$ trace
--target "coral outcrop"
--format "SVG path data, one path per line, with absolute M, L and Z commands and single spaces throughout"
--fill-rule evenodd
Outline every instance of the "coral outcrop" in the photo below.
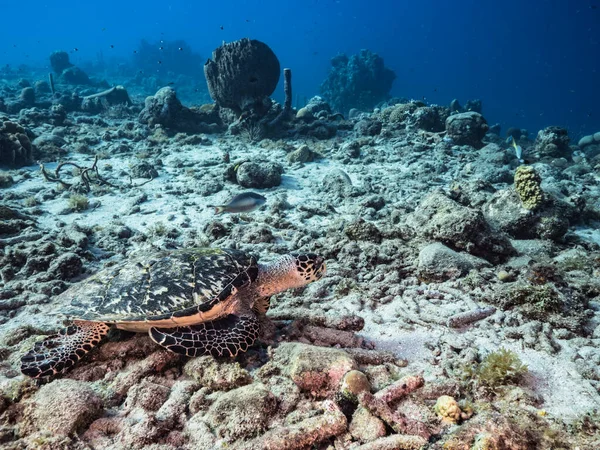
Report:
M 486 121 L 482 115 L 473 111 L 450 115 L 446 120 L 446 128 L 447 134 L 457 145 L 469 145 L 478 149 L 483 147 L 482 139 L 488 131 L 489 127 Z
M 463 250 L 474 255 L 479 256 L 493 262 L 497 262 L 506 258 L 514 253 L 514 249 L 506 237 L 493 232 L 487 223 L 481 211 L 466 207 L 458 203 L 439 192 L 435 192 L 426 197 L 419 205 L 415 211 L 407 217 L 406 224 L 422 237 L 438 241 L 454 249 Z
M 0 127 L 0 165 L 5 165 L 11 167 L 21 167 L 32 163 L 33 147 L 31 140 L 33 134 L 21 126 L 17 123 L 5 119 Z
M 90 95 L 83 98 L 81 108 L 84 112 L 96 113 L 107 110 L 109 107 L 119 105 L 131 106 L 132 102 L 126 89 L 122 86 L 118 85 L 99 93 Z
M 555 126 L 551 126 L 539 131 L 535 140 L 534 147 L 532 153 L 537 159 L 552 158 L 557 158 L 564 157 L 570 160 L 571 152 L 569 145 L 570 143 L 568 132 L 565 128 Z
M 347 114 L 350 109 L 355 108 L 362 111 L 372 110 L 377 104 L 388 99 L 391 88 L 396 75 L 391 69 L 385 67 L 383 58 L 367 49 L 362 49 L 358 55 L 348 56 L 344 54 L 336 55 L 331 61 L 332 66 L 326 80 L 322 83 L 320 88 L 321 94 L 336 111 Z
M 140 113 L 138 119 L 140 122 L 152 127 L 160 125 L 169 130 L 195 133 L 208 132 L 215 132 L 221 129 L 221 123 L 217 111 L 213 108 L 188 108 L 182 105 L 176 95 L 176 92 L 170 87 L 164 87 L 157 92 L 154 96 L 147 97 L 145 101 L 145 107 Z

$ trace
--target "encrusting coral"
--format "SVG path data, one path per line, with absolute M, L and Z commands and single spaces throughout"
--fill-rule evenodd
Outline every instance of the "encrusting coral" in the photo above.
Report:
M 535 210 L 543 203 L 544 195 L 540 185 L 541 185 L 541 178 L 532 166 L 522 166 L 518 167 L 515 173 L 514 180 L 514 186 L 521 200 L 523 207 L 530 210 Z
M 447 395 L 443 395 L 438 398 L 434 408 L 439 417 L 441 417 L 443 423 L 448 423 L 452 424 L 457 423 L 461 416 L 462 412 L 458 403 L 453 397 Z

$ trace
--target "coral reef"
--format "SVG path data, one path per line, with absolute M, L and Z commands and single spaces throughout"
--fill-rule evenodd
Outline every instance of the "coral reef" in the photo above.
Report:
M 64 51 L 54 51 L 50 56 L 50 64 L 54 72 L 58 75 L 62 74 L 64 70 L 73 66 L 70 62 L 68 53 Z
M 374 104 L 373 92 L 364 92 L 370 103 L 343 115 L 322 97 L 295 100 L 299 110 L 292 114 L 289 82 L 284 105 L 271 100 L 266 93 L 246 112 L 212 104 L 187 108 L 183 104 L 208 102 L 196 76 L 198 58 L 167 44 L 188 73 L 171 75 L 149 47 L 143 64 L 158 74 L 130 75 L 132 65 L 85 64 L 80 68 L 110 80 L 86 85 L 65 85 L 61 74 L 70 69 L 67 54 L 56 58 L 59 67 L 50 79 L 46 68 L 0 68 L 0 158 L 0 433 L 0 447 L 10 449 L 109 449 L 190 450 L 200 448 L 263 449 L 461 449 L 600 448 L 597 408 L 600 403 L 600 203 L 600 147 L 594 134 L 574 146 L 562 130 L 543 129 L 535 145 L 524 129 L 507 129 L 524 151 L 521 162 L 494 126 L 486 129 L 479 102 L 441 106 L 378 94 L 383 103 Z M 20 357 L 36 343 L 64 326 L 56 297 L 67 289 L 77 290 L 81 280 L 140 252 L 210 245 L 247 251 L 266 264 L 279 254 L 311 251 L 326 257 L 327 274 L 317 283 L 273 296 L 257 345 L 235 358 L 183 358 L 158 347 L 147 335 L 114 330 L 65 377 L 33 383 L 19 373 Z M 209 205 L 222 203 L 250 189 L 267 200 L 255 211 L 215 216 Z M 349 57 L 340 71 L 365 70 L 377 61 L 359 55 L 353 67 Z M 341 87 L 353 85 L 342 77 Z
M 486 121 L 481 114 L 472 111 L 451 115 L 447 118 L 445 122 L 447 134 L 457 145 L 469 145 L 478 149 L 484 146 L 482 140 L 489 128 Z
M 551 126 L 539 131 L 535 140 L 532 155 L 538 159 L 551 158 L 559 158 L 561 157 L 570 158 L 571 151 L 569 146 L 570 140 L 567 129 L 555 126 Z
M 193 133 L 211 132 L 215 132 L 221 129 L 221 122 L 215 108 L 188 108 L 182 105 L 178 99 L 174 90 L 170 87 L 165 87 L 157 91 L 155 95 L 146 98 L 144 109 L 140 112 L 138 120 L 142 123 L 146 124 L 151 127 L 159 125 L 171 130 Z
M 59 81 L 66 84 L 77 85 L 86 85 L 91 84 L 91 81 L 86 73 L 81 69 L 75 66 L 70 62 L 68 53 L 61 51 L 55 51 L 50 56 L 50 63 L 53 70 L 58 76 Z
M 33 135 L 30 131 L 24 128 L 17 123 L 7 120 L 3 120 L 0 129 L 0 164 L 12 167 L 20 167 L 32 163 L 33 150 L 34 150 L 31 140 Z
M 82 101 L 81 109 L 86 112 L 97 113 L 108 109 L 110 106 L 121 105 L 131 106 L 132 103 L 126 89 L 122 86 L 116 86 L 114 87 L 102 92 L 84 97 Z
M 383 57 L 363 48 L 358 55 L 348 56 L 344 54 L 336 55 L 331 61 L 332 66 L 326 80 L 322 83 L 320 88 L 321 94 L 335 110 L 347 114 L 350 109 L 355 108 L 362 111 L 370 111 L 379 103 L 388 99 L 393 82 L 396 77 L 395 73 L 384 65 Z
M 269 46 L 259 41 L 245 38 L 240 40 L 225 44 L 213 51 L 212 58 L 204 64 L 204 71 L 208 85 L 210 95 L 220 107 L 229 108 L 239 114 L 245 111 L 265 112 L 265 102 L 275 89 L 279 80 L 281 71 L 279 61 Z
M 425 238 L 439 241 L 456 249 L 465 251 L 493 262 L 502 260 L 515 252 L 512 246 L 506 237 L 493 233 L 483 216 L 480 212 L 461 205 L 439 192 L 425 197 L 415 210 L 407 219 L 407 225 L 413 229 L 417 234 Z

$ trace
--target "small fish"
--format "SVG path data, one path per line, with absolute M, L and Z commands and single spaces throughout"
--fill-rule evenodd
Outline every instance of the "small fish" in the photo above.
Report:
M 180 51 L 183 51 L 183 48 L 182 47 L 178 47 L 179 52 Z
M 224 30 L 224 26 L 222 24 L 220 27 L 221 30 Z
M 522 157 L 523 153 L 522 147 L 516 144 L 516 142 L 513 136 L 510 136 L 509 139 L 511 140 L 511 144 L 515 151 L 515 154 L 520 163 L 524 163 L 524 161 Z
M 114 48 L 114 45 L 110 45 L 110 48 Z
M 257 209 L 261 206 L 266 203 L 266 198 L 259 194 L 252 192 L 244 192 L 246 193 L 239 194 L 232 198 L 228 204 L 219 206 L 213 206 L 209 205 L 209 207 L 215 208 L 215 214 L 230 213 L 238 213 L 251 212 Z

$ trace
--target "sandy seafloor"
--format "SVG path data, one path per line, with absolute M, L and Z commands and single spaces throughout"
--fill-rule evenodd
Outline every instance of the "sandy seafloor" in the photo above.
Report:
M 430 427 L 429 448 L 600 448 L 599 430 L 593 423 L 600 418 L 600 372 L 599 233 L 589 215 L 570 226 L 566 239 L 525 239 L 536 252 L 519 251 L 499 262 L 478 258 L 465 273 L 444 281 L 423 273 L 419 252 L 429 244 L 442 239 L 424 235 L 407 220 L 431 192 L 451 192 L 452 183 L 462 184 L 474 199 L 480 193 L 485 199 L 471 202 L 475 212 L 500 191 L 514 190 L 510 176 L 495 180 L 494 172 L 514 173 L 517 163 L 502 139 L 489 135 L 483 140 L 498 147 L 479 150 L 442 141 L 439 133 L 427 133 L 412 126 L 410 120 L 394 126 L 384 120 L 382 135 L 363 137 L 352 131 L 338 131 L 338 137 L 322 141 L 299 137 L 251 142 L 243 136 L 205 135 L 202 144 L 186 144 L 172 133 L 158 140 L 117 138 L 115 132 L 128 121 L 140 127 L 134 114 L 123 119 L 106 118 L 106 127 L 79 123 L 58 127 L 41 124 L 30 129 L 37 135 L 60 134 L 68 151 L 62 158 L 89 167 L 100 152 L 99 172 L 112 183 L 126 186 L 122 189 L 93 185 L 88 208 L 79 212 L 68 209 L 69 193 L 43 178 L 36 164 L 9 172 L 15 183 L 1 190 L 2 204 L 30 217 L 33 224 L 19 233 L 42 233 L 30 242 L 16 243 L 3 235 L 4 263 L 10 251 L 30 252 L 50 241 L 56 243 L 52 261 L 65 252 L 76 253 L 84 265 L 81 273 L 48 291 L 36 288 L 44 268 L 0 282 L 0 289 L 14 293 L 2 296 L 0 391 L 3 395 L 1 445 L 9 448 L 236 448 L 250 442 L 269 449 L 265 441 L 256 441 L 269 430 L 328 414 L 322 401 L 334 399 L 340 377 L 325 381 L 324 393 L 306 392 L 306 382 L 287 394 L 273 389 L 277 406 L 257 404 L 253 413 L 228 405 L 217 425 L 210 408 L 231 389 L 245 389 L 234 382 L 215 388 L 203 388 L 206 378 L 193 376 L 184 358 L 175 358 L 162 365 L 148 363 L 160 349 L 142 338 L 139 351 L 122 349 L 112 364 L 106 353 L 82 361 L 74 371 L 40 388 L 18 373 L 18 356 L 42 335 L 57 329 L 62 319 L 53 289 L 61 290 L 101 268 L 108 261 L 118 261 L 141 249 L 186 247 L 197 245 L 234 246 L 259 255 L 264 261 L 286 251 L 312 251 L 327 256 L 327 278 L 306 288 L 276 296 L 269 314 L 322 314 L 334 318 L 352 314 L 364 318 L 364 328 L 356 333 L 369 348 L 389 352 L 399 359 L 398 373 L 378 382 L 383 370 L 365 370 L 375 391 L 403 376 L 423 374 L 426 386 L 439 386 L 439 394 L 452 392 L 457 401 L 468 400 L 476 406 L 474 416 L 444 425 L 434 411 L 435 389 L 414 398 L 413 413 Z M 508 307 L 480 321 L 454 329 L 443 324 L 446 317 L 481 306 L 490 306 L 493 289 L 526 281 L 535 262 L 557 266 L 559 290 L 565 305 L 568 289 L 587 292 L 584 326 L 546 325 L 542 314 L 536 319 L 521 312 L 518 306 Z M 526 375 L 495 394 L 483 393 L 460 379 L 460 360 L 473 363 L 502 347 L 512 350 L 529 369 Z M 564 176 L 549 162 L 534 163 L 548 195 L 574 196 L 578 182 L 587 186 L 588 205 L 598 213 L 598 169 L 579 161 L 586 180 Z M 280 186 L 266 189 L 246 189 L 224 178 L 226 168 L 241 160 L 280 163 L 284 171 Z M 288 442 L 291 448 L 403 448 L 365 446 L 378 440 L 356 430 L 322 436 L 305 447 Z M 210 205 L 224 205 L 233 195 L 248 190 L 262 193 L 268 201 L 261 209 L 247 214 L 216 216 Z M 131 391 L 166 391 L 163 400 L 179 406 L 170 416 L 151 402 L 128 399 Z M 158 177 L 140 187 L 127 187 L 129 172 L 142 161 L 157 169 Z M 253 383 L 270 384 L 254 372 L 268 360 L 264 351 L 239 362 L 255 376 Z M 287 156 L 304 144 L 322 157 L 310 162 L 290 163 Z M 510 447 L 477 447 L 477 440 L 489 435 L 509 443 Z M 69 150 L 87 136 L 95 136 L 88 155 Z M 63 404 L 60 392 L 79 389 L 90 408 L 83 408 L 70 394 Z M 59 425 L 48 425 L 56 408 L 72 410 L 76 417 L 61 417 Z M 345 156 L 345 145 L 360 139 L 360 157 Z M 364 233 L 348 231 L 361 218 L 375 226 Z M 88 236 L 77 244 L 64 243 L 62 236 L 74 232 Z M 492 411 L 512 419 L 507 424 L 485 416 Z M 493 180 L 485 189 L 472 188 L 476 178 Z M 161 428 L 158 411 L 168 415 L 168 429 Z M 562 264 L 566 260 L 584 261 L 584 267 Z M 506 269 L 512 277 L 500 282 L 498 273 Z M 117 347 L 131 337 L 124 336 L 109 344 Z M 57 162 L 47 161 L 46 169 L 52 173 Z M 283 366 L 281 376 L 295 379 Z M 98 139 L 106 128 L 111 139 Z M 353 185 L 348 185 L 340 171 L 347 173 Z M 397 434 L 388 424 L 383 434 Z M 557 313 L 569 319 L 568 307 Z M 78 180 L 65 170 L 65 180 Z M 231 163 L 224 162 L 223 153 L 228 152 Z M 481 158 L 497 151 L 502 156 Z M 24 203 L 35 196 L 37 205 Z M 120 143 L 129 150 L 116 152 Z M 384 367 L 388 362 L 363 366 Z M 427 270 L 439 271 L 439 262 Z M 72 378 L 76 384 L 60 384 Z M 289 401 L 297 406 L 281 408 Z M 509 387 L 519 385 L 519 394 Z

